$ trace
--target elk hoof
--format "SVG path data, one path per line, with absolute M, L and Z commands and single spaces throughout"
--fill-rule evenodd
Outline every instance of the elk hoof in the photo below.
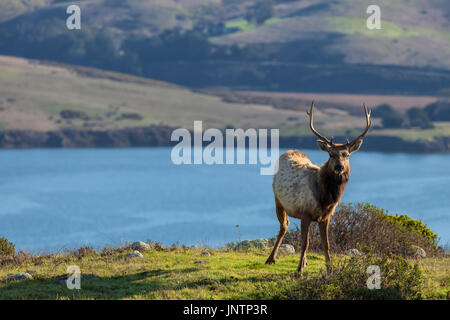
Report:
M 274 259 L 270 257 L 266 260 L 265 264 L 268 265 L 275 264 L 275 259 Z

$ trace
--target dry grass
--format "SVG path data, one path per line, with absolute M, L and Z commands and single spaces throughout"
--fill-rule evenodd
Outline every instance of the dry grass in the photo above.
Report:
M 83 125 L 81 121 L 69 123 L 59 117 L 60 110 L 71 110 L 82 111 L 92 118 L 89 128 L 102 129 L 112 129 L 159 124 L 164 124 L 176 127 L 192 128 L 194 120 L 203 120 L 204 127 L 212 127 L 223 128 L 228 125 L 236 127 L 282 127 L 287 118 L 296 114 L 288 109 L 280 112 L 267 105 L 225 103 L 218 97 L 193 92 L 186 88 L 182 88 L 155 81 L 92 69 L 81 68 L 75 72 L 73 67 L 67 68 L 59 66 L 31 63 L 27 60 L 9 57 L 0 57 L 0 114 L 4 127 L 9 128 L 44 130 L 65 127 L 79 127 Z M 142 116 L 143 120 L 115 120 L 116 116 L 127 112 L 137 113 Z M 109 112 L 117 109 L 115 116 L 108 116 Z M 29 122 L 30 117 L 37 120 Z

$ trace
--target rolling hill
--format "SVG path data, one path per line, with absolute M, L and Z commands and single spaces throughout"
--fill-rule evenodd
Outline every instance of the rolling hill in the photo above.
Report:
M 217 43 L 225 44 L 270 43 L 284 43 L 296 41 L 308 41 L 319 38 L 330 40 L 322 45 L 330 52 L 343 55 L 345 62 L 359 64 L 394 65 L 450 69 L 450 3 L 444 0 L 424 1 L 376 1 L 381 10 L 382 30 L 369 30 L 366 26 L 366 8 L 374 1 L 356 1 L 346 0 L 332 1 L 316 0 L 314 1 L 296 1 L 283 3 L 276 6 L 276 14 L 280 19 L 275 23 L 268 24 L 252 29 L 223 36 L 215 39 Z
M 250 92 L 211 91 L 195 90 L 160 81 L 86 67 L 58 64 L 5 56 L 0 56 L 0 147 L 7 148 L 51 147 L 109 147 L 170 145 L 170 135 L 173 129 L 180 127 L 192 130 L 194 120 L 203 120 L 203 129 L 210 128 L 269 128 L 280 129 L 280 146 L 315 148 L 316 143 L 310 131 L 305 112 L 312 98 L 316 100 L 316 126 L 322 132 L 339 140 L 357 135 L 365 125 L 361 105 L 367 98 L 368 106 L 373 108 L 375 102 L 391 102 L 401 111 L 408 106 L 424 104 L 435 101 L 435 97 L 417 97 L 358 95 L 340 95 L 338 100 L 333 95 L 307 94 L 269 94 Z M 434 128 L 424 130 L 418 129 L 384 129 L 380 127 L 381 121 L 375 114 L 373 119 L 374 127 L 367 139 L 371 139 L 368 150 L 399 150 L 419 152 L 446 151 L 450 148 L 450 125 L 446 122 L 438 122 Z
M 45 131 L 66 128 L 79 128 L 103 130 L 152 125 L 167 125 L 173 127 L 185 127 L 191 130 L 194 120 L 203 120 L 205 128 L 210 127 L 223 128 L 228 125 L 239 127 L 278 127 L 289 121 L 293 124 L 298 122 L 286 119 L 290 117 L 299 116 L 298 112 L 290 110 L 278 110 L 266 105 L 239 104 L 222 102 L 219 97 L 196 93 L 189 89 L 161 82 L 93 69 L 73 66 L 59 66 L 51 64 L 43 64 L 36 61 L 11 57 L 0 56 L 0 121 L 2 129 L 15 129 Z M 64 118 L 60 113 L 65 110 L 79 112 L 79 116 Z M 127 114 L 137 114 L 137 117 L 127 117 Z
M 330 1 L 322 0 L 244 0 L 88 0 L 71 2 L 62 0 L 8 0 L 0 4 L 0 54 L 89 66 L 167 81 L 187 86 L 204 88 L 221 87 L 245 90 L 268 90 L 275 91 L 433 95 L 450 93 L 450 3 L 445 0 L 420 1 L 406 0 L 377 2 L 381 8 L 382 30 L 367 30 L 366 25 L 368 0 L 361 1 L 341 0 Z M 66 7 L 73 3 L 79 4 L 82 11 L 82 31 L 70 31 L 65 27 Z M 262 23 L 247 22 L 246 18 L 254 6 L 261 2 L 272 2 L 271 16 Z

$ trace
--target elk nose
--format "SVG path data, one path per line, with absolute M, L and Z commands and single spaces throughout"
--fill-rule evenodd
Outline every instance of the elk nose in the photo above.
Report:
M 344 168 L 342 165 L 336 165 L 335 170 L 338 172 L 342 172 Z

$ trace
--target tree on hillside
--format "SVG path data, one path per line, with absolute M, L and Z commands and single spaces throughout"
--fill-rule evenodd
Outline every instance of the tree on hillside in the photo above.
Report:
M 430 119 L 433 121 L 450 121 L 450 100 L 446 101 L 442 100 L 430 104 L 425 107 L 425 111 Z
M 257 3 L 250 8 L 249 9 L 246 14 L 246 19 L 249 23 L 253 23 L 254 22 L 259 25 L 264 24 L 264 22 L 272 17 L 273 17 L 274 13 L 273 1 L 271 0 L 259 0 Z
M 160 34 L 159 36 L 148 39 L 149 38 L 137 38 L 124 41 L 122 45 L 122 50 L 127 53 L 136 53 L 141 62 L 145 64 L 145 61 L 173 61 L 178 60 L 193 61 L 197 61 L 208 58 L 212 47 L 202 34 L 194 31 L 188 31 L 184 32 L 180 30 L 167 30 Z
M 427 129 L 434 128 L 434 126 L 424 109 L 416 107 L 413 107 L 407 111 L 408 124 L 412 127 L 419 127 L 422 129 Z
M 401 128 L 403 124 L 404 120 L 402 115 L 398 112 L 394 110 L 394 109 L 391 105 L 387 104 L 383 104 L 378 106 L 374 109 L 374 114 L 373 112 L 374 117 L 378 117 L 382 119 L 382 124 L 384 128 Z

